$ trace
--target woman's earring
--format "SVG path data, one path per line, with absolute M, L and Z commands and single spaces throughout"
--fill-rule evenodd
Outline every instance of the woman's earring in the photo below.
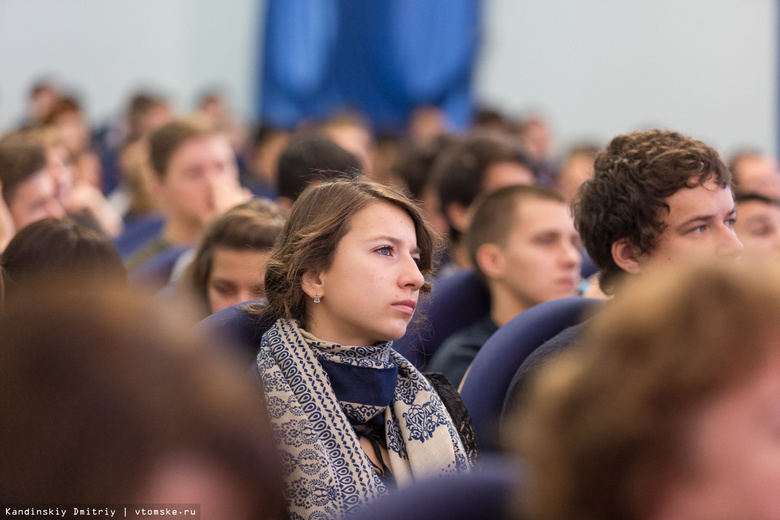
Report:
M 313 302 L 316 304 L 320 303 L 320 297 L 319 295 L 315 295 L 313 298 Z

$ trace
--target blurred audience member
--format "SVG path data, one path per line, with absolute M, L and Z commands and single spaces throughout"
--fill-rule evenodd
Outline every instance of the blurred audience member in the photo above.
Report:
M 117 188 L 121 189 L 126 181 L 119 170 L 119 152 L 127 143 L 146 138 L 153 132 L 171 119 L 173 113 L 169 101 L 161 95 L 144 89 L 133 94 L 128 102 L 123 115 L 117 120 L 108 122 L 95 132 L 94 144 L 103 164 L 103 188 L 106 193 L 113 193 Z
M 64 97 L 58 101 L 44 121 L 44 125 L 54 125 L 59 131 L 62 143 L 69 153 L 75 170 L 77 181 L 90 183 L 98 189 L 102 189 L 102 166 L 98 157 L 92 149 L 90 133 L 84 117 L 80 103 L 73 97 Z
M 264 279 L 265 266 L 286 219 L 277 205 L 266 199 L 256 199 L 231 209 L 213 221 L 208 227 L 183 280 L 187 284 L 197 300 L 201 318 L 238 303 L 265 297 Z
M 735 189 L 740 191 L 760 193 L 774 199 L 780 199 L 780 172 L 777 159 L 769 155 L 756 151 L 746 151 L 737 152 L 733 157 L 729 165 L 734 181 Z
M 203 337 L 184 327 L 163 309 L 146 307 L 123 292 L 109 292 L 97 289 L 73 291 L 74 285 L 49 284 L 20 296 L 0 317 L 4 348 L 0 349 L 0 413 L 4 425 L 0 430 L 0 501 L 6 507 L 12 504 L 48 507 L 65 503 L 102 506 L 151 504 L 199 508 L 199 518 L 225 518 L 239 520 L 285 518 L 281 477 L 262 403 L 240 364 L 205 345 Z
M 278 169 L 280 156 L 290 140 L 290 133 L 271 125 L 261 124 L 256 131 L 249 154 L 247 175 L 242 179 L 244 185 L 248 187 L 257 196 L 264 196 L 272 199 L 278 197 Z
M 119 256 L 107 238 L 95 230 L 80 225 L 69 219 L 55 218 L 46 218 L 30 224 L 19 231 L 10 242 L 0 258 L 5 278 L 6 294 L 9 300 L 29 292 L 36 282 L 55 284 L 62 280 L 78 280 L 89 281 L 107 286 L 120 287 L 124 286 L 126 281 L 126 271 Z
M 0 250 L 2 250 L 16 231 L 37 220 L 48 217 L 65 217 L 65 210 L 57 198 L 57 188 L 54 180 L 47 170 L 46 152 L 42 143 L 27 131 L 15 131 L 0 138 L 0 182 L 3 202 L 8 211 L 0 210 L 0 217 L 10 215 L 12 222 L 3 222 Z
M 407 142 L 401 149 L 398 157 L 393 167 L 395 177 L 404 181 L 405 186 L 411 195 L 420 205 L 424 215 L 428 221 L 438 233 L 445 235 L 448 231 L 447 222 L 442 213 L 439 200 L 439 196 L 433 173 L 433 168 L 441 153 L 457 140 L 454 136 L 444 134 L 431 139 Z
M 469 224 L 469 209 L 473 201 L 480 193 L 487 192 L 509 185 L 534 183 L 534 172 L 531 164 L 519 148 L 506 136 L 500 133 L 484 131 L 475 133 L 446 148 L 438 157 L 432 174 L 437 184 L 441 208 L 448 225 L 451 244 L 448 258 L 437 274 L 445 273 L 471 266 L 463 236 Z
M 446 114 L 440 107 L 429 105 L 422 105 L 414 109 L 410 116 L 405 139 L 410 142 L 424 141 L 448 133 L 452 130 L 451 125 L 447 118 Z
M 554 186 L 556 171 L 553 165 L 553 136 L 548 121 L 540 115 L 532 115 L 522 119 L 517 132 L 522 149 L 527 153 L 533 162 L 539 183 L 548 186 Z
M 737 236 L 744 246 L 744 250 L 741 257 L 743 264 L 753 264 L 770 261 L 777 264 L 780 260 L 780 201 L 765 196 L 757 193 L 749 193 L 737 192 L 736 197 L 738 218 L 734 226 Z
M 295 201 L 308 185 L 323 182 L 334 177 L 353 176 L 360 172 L 360 160 L 340 146 L 331 138 L 316 131 L 305 131 L 293 136 L 280 155 L 278 167 L 278 185 L 279 197 L 277 201 L 285 210 L 289 210 Z
M 113 207 L 122 214 L 126 222 L 161 213 L 163 205 L 159 195 L 155 190 L 153 184 L 154 176 L 148 160 L 149 144 L 147 138 L 137 138 L 126 141 L 120 148 L 118 158 L 119 173 L 122 180 L 120 187 L 112 192 L 109 198 Z
M 593 175 L 595 158 L 599 151 L 599 147 L 589 144 L 582 144 L 574 146 L 570 149 L 557 175 L 556 182 L 556 189 L 567 202 L 571 202 L 575 197 L 577 191 L 581 184 L 587 180 Z
M 401 187 L 405 186 L 404 180 L 396 176 L 393 166 L 397 160 L 400 153 L 400 142 L 398 137 L 390 133 L 383 133 L 377 136 L 375 145 L 372 152 L 371 165 L 372 163 L 371 179 L 379 183 L 392 186 Z
M 35 82 L 32 86 L 29 92 L 28 105 L 26 120 L 22 122 L 22 126 L 35 126 L 42 123 L 48 115 L 61 96 L 60 88 L 54 80 L 46 78 Z
M 509 442 L 517 446 L 529 473 L 521 491 L 525 518 L 544 520 L 571 518 L 586 520 L 730 520 L 734 519 L 759 520 L 776 518 L 780 507 L 780 461 L 777 457 L 777 413 L 780 406 L 780 323 L 780 278 L 777 271 L 739 270 L 739 266 L 722 264 L 688 269 L 671 269 L 632 281 L 621 295 L 620 305 L 609 305 L 592 321 L 583 344 L 550 363 L 539 373 Z
M 161 234 L 135 253 L 127 262 L 131 270 L 157 255 L 175 247 L 195 246 L 201 238 L 206 225 L 215 217 L 236 204 L 244 201 L 251 195 L 240 187 L 235 155 L 226 137 L 211 127 L 207 123 L 197 119 L 177 119 L 166 124 L 152 134 L 149 139 L 149 153 L 151 168 L 154 173 L 152 184 L 164 206 L 165 221 Z
M 370 123 L 365 116 L 357 112 L 346 111 L 336 114 L 327 119 L 316 127 L 318 131 L 329 137 L 341 147 L 359 159 L 363 171 L 370 176 L 373 169 L 372 157 L 375 145 L 373 131 Z
M 229 101 L 225 92 L 219 89 L 216 88 L 205 91 L 199 98 L 197 104 L 197 115 L 204 118 L 216 129 L 225 135 L 230 142 L 237 156 L 242 156 L 247 146 L 248 137 L 246 127 L 237 120 L 232 113 Z
M 84 178 L 74 166 L 73 155 L 66 147 L 60 130 L 53 125 L 49 125 L 30 130 L 30 135 L 39 140 L 45 149 L 46 156 L 47 170 L 54 180 L 56 185 L 56 196 L 68 215 L 79 223 L 100 231 L 110 237 L 115 237 L 121 232 L 123 225 L 122 219 L 99 188 L 90 180 Z

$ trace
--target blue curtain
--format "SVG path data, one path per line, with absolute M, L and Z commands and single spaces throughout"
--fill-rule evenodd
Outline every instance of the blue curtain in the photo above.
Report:
M 343 109 L 356 109 L 368 116 L 377 130 L 394 132 L 403 128 L 411 111 L 418 105 L 434 105 L 443 109 L 455 127 L 462 128 L 468 125 L 472 110 L 472 75 L 479 39 L 480 17 L 480 0 L 268 0 L 263 35 L 263 59 L 259 97 L 259 111 L 262 121 L 286 128 L 292 128 L 307 117 L 323 117 Z

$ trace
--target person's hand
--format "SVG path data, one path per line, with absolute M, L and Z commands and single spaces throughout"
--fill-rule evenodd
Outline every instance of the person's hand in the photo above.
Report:
M 229 209 L 241 204 L 249 201 L 252 197 L 251 191 L 242 187 L 237 183 L 228 183 L 216 181 L 212 183 L 212 193 L 215 207 L 218 215 L 223 213 Z

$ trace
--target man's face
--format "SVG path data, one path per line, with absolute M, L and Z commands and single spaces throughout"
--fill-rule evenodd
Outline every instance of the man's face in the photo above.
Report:
M 735 230 L 739 239 L 743 243 L 745 248 L 741 261 L 745 264 L 752 264 L 768 261 L 777 262 L 780 258 L 780 207 L 758 200 L 747 200 L 739 204 L 738 209 L 739 218 L 735 226 Z
M 210 135 L 184 141 L 173 154 L 162 182 L 164 199 L 168 208 L 170 217 L 187 222 L 197 227 L 203 226 L 214 217 L 232 205 L 240 188 L 235 156 L 229 143 L 225 137 L 220 135 Z
M 516 310 L 521 311 L 543 302 L 559 298 L 577 295 L 582 255 L 579 251 L 579 237 L 568 208 L 564 203 L 553 200 L 532 199 L 528 198 L 520 203 L 514 219 L 507 219 L 507 224 L 512 226 L 504 245 L 498 246 L 498 263 L 491 273 L 491 291 L 499 290 L 510 296 Z
M 773 158 L 768 156 L 752 156 L 741 159 L 738 164 L 739 180 L 739 189 L 746 192 L 756 192 L 772 198 L 780 198 L 780 172 L 777 161 Z
M 712 179 L 694 188 L 683 188 L 665 200 L 671 209 L 663 220 L 665 227 L 658 240 L 657 247 L 651 251 L 642 255 L 638 260 L 640 270 L 652 265 L 673 264 L 699 257 L 735 259 L 742 253 L 743 246 L 735 234 L 736 208 L 730 188 L 722 188 Z
M 56 188 L 54 180 L 46 170 L 42 169 L 18 184 L 11 197 L 7 202 L 10 213 L 17 231 L 29 224 L 47 217 L 65 217 L 65 211 L 56 197 Z

